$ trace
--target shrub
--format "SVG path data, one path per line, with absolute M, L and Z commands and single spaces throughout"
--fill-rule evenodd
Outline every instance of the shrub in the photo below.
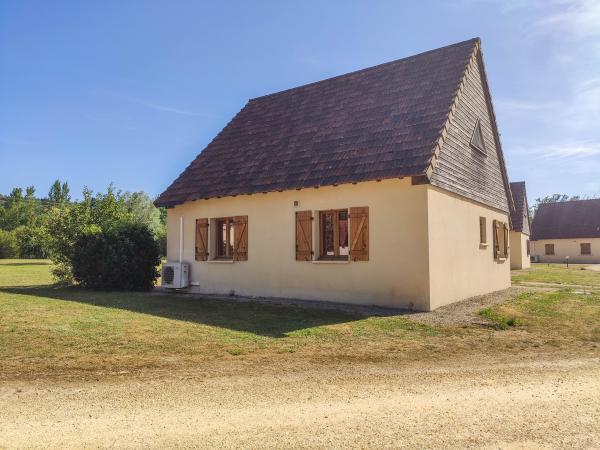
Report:
M 75 243 L 71 263 L 74 280 L 85 287 L 97 289 L 118 290 L 151 290 L 159 274 L 157 268 L 160 261 L 158 243 L 147 225 L 139 224 L 123 223 L 104 231 L 97 227 L 89 227 L 81 232 Z
M 48 256 L 47 245 L 47 236 L 44 229 L 40 227 L 25 226 L 21 226 L 16 228 L 13 232 L 17 242 L 20 258 L 45 258 Z
M 0 229 L 0 258 L 17 258 L 19 253 L 18 244 L 13 232 L 8 231 Z

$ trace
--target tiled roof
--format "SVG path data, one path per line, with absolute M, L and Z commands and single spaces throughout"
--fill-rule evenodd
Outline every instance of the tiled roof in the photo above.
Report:
M 467 41 L 406 58 L 251 100 L 244 107 L 154 203 L 159 206 L 171 206 L 191 200 L 347 183 L 425 174 L 467 65 L 480 40 L 472 39 Z
M 529 223 L 524 223 L 528 213 L 527 209 L 528 207 L 527 203 L 525 181 L 519 182 L 511 182 L 510 186 L 515 207 L 510 209 L 510 214 L 512 230 L 529 233 Z
M 591 238 L 600 237 L 600 199 L 594 199 L 592 200 L 583 200 L 540 204 L 532 223 L 532 240 L 570 238 Z

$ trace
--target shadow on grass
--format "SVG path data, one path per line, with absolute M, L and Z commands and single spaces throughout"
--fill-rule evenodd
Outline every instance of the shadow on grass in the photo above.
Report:
M 197 298 L 163 294 L 156 294 L 133 292 L 111 292 L 93 291 L 70 287 L 40 286 L 20 286 L 16 287 L 1 287 L 0 292 L 74 302 L 107 308 L 113 308 L 165 318 L 218 327 L 270 337 L 278 338 L 285 337 L 288 333 L 304 329 L 365 319 L 366 314 L 330 309 L 321 309 L 288 305 L 280 305 L 249 301 L 245 302 L 225 299 Z

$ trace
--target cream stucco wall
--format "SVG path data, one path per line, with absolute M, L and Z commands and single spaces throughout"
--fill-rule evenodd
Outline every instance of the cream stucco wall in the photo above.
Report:
M 530 238 L 526 234 L 516 231 L 511 230 L 509 234 L 510 250 L 510 261 L 511 269 L 525 269 L 530 268 L 530 258 L 527 254 L 527 240 Z
M 239 196 L 189 202 L 168 210 L 168 260 L 179 260 L 179 219 L 183 216 L 184 228 L 183 261 L 191 263 L 191 280 L 195 285 L 192 290 L 204 293 L 231 293 L 248 296 L 282 297 L 413 308 L 423 310 L 429 309 L 429 283 L 427 231 L 427 185 L 412 186 L 409 178 L 338 186 Z M 316 210 L 369 206 L 370 261 L 336 263 L 295 261 L 295 211 Z M 195 218 L 215 218 L 235 215 L 248 215 L 248 261 L 234 262 L 194 262 Z M 294 208 L 294 201 L 299 201 L 299 206 Z
M 504 289 L 510 287 L 510 261 L 494 261 L 492 225 L 494 219 L 508 222 L 508 214 L 468 200 L 435 187 L 428 187 L 428 203 L 429 219 L 428 223 L 429 243 L 430 289 L 430 308 L 434 309 L 440 306 L 470 297 Z M 488 245 L 480 245 L 479 217 L 486 217 L 487 237 Z
M 428 185 L 412 186 L 409 178 L 347 185 L 194 201 L 168 210 L 168 260 L 179 260 L 179 227 L 181 216 L 184 224 L 183 261 L 191 264 L 192 290 L 201 293 L 235 294 L 247 296 L 282 297 L 429 310 L 454 301 L 510 287 L 509 261 L 498 262 L 493 259 L 491 226 L 494 219 L 508 221 L 507 214 Z M 295 211 L 317 210 L 347 208 L 353 206 L 369 206 L 369 261 L 347 262 L 295 261 Z M 248 261 L 232 262 L 194 261 L 195 218 L 216 218 L 236 215 L 248 215 Z M 488 246 L 479 246 L 479 216 L 487 217 Z M 313 221 L 313 246 L 317 254 L 317 225 Z
M 569 261 L 573 263 L 600 263 L 600 238 L 579 238 L 577 239 L 554 239 L 531 241 L 531 254 L 539 257 L 539 262 L 557 262 L 561 263 L 565 262 L 565 257 L 569 255 Z M 580 255 L 580 243 L 591 243 L 591 255 Z M 554 251 L 555 255 L 545 255 L 545 244 L 554 244 Z

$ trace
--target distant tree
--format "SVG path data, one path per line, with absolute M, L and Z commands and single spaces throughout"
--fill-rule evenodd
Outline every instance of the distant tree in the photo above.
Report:
M 67 182 L 61 183 L 59 179 L 55 180 L 50 189 L 48 195 L 48 200 L 55 204 L 63 204 L 69 202 L 71 199 L 70 194 L 70 190 Z

